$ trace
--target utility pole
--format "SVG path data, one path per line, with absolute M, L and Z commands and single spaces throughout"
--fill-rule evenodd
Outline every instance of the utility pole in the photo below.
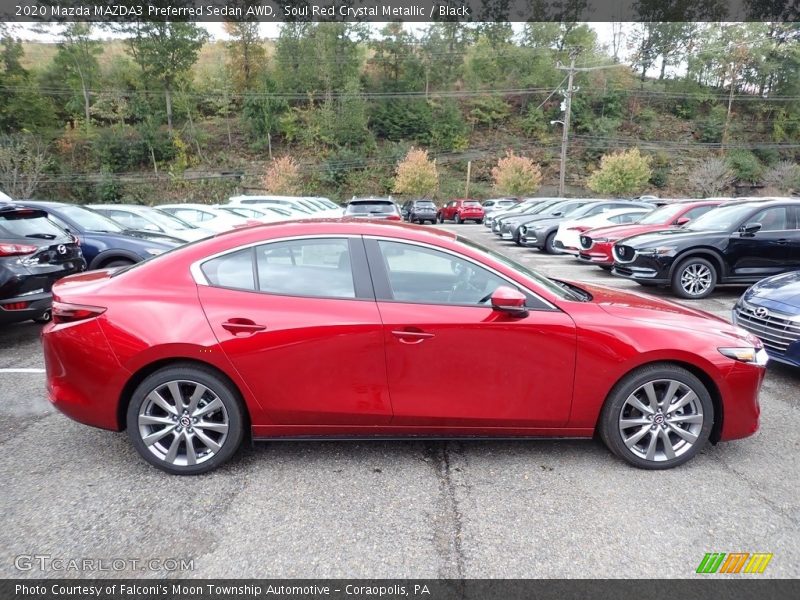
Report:
M 465 198 L 469 198 L 469 192 L 471 173 L 471 159 L 467 164 L 466 184 L 465 189 Z
M 564 121 L 551 121 L 551 124 L 560 122 L 563 128 L 562 135 L 561 157 L 559 185 L 558 197 L 564 197 L 565 191 L 565 186 L 566 164 L 571 113 L 571 104 L 573 93 L 580 89 L 572 87 L 575 73 L 611 68 L 619 68 L 619 64 L 606 65 L 593 67 L 576 68 L 575 64 L 579 53 L 579 49 L 573 48 L 570 52 L 570 67 L 565 67 L 560 64 L 556 64 L 558 69 L 564 71 L 568 71 L 568 82 L 566 90 L 564 94 L 565 98 L 564 107 Z

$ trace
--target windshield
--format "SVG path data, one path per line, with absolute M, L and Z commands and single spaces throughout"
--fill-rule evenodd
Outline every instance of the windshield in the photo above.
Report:
M 676 217 L 683 210 L 684 206 L 680 204 L 676 204 L 674 205 L 666 205 L 658 208 L 652 211 L 638 221 L 639 224 L 654 225 L 659 225 L 673 222 Z
M 713 209 L 697 218 L 690 223 L 689 229 L 693 231 L 719 231 L 732 230 L 745 218 L 752 212 L 754 206 L 747 204 L 733 205 Z
M 64 206 L 59 208 L 59 211 L 68 219 L 73 221 L 81 228 L 87 231 L 100 232 L 122 232 L 125 230 L 115 222 L 104 216 L 85 208 L 78 206 Z
M 565 287 L 565 285 L 550 279 L 539 273 L 511 259 L 506 256 L 462 236 L 458 235 L 457 240 L 461 243 L 473 249 L 483 253 L 534 281 L 539 285 L 560 298 L 567 300 L 573 300 L 582 301 L 586 299 L 581 293 Z
M 181 219 L 172 215 L 154 210 L 147 210 L 144 214 L 145 218 L 160 225 L 164 228 L 176 230 L 190 230 L 197 229 L 197 227 L 188 223 Z

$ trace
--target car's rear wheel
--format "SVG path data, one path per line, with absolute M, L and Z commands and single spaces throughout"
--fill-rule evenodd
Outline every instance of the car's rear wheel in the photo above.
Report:
M 235 391 L 231 385 L 210 369 L 192 365 L 180 365 L 161 369 L 148 376 L 134 391 L 127 412 L 127 430 L 134 446 L 143 458 L 155 466 L 171 474 L 188 475 L 203 473 L 216 468 L 231 458 L 239 447 L 243 437 L 243 409 Z
M 475 223 L 479 224 L 483 224 L 483 219 L 480 219 L 475 221 L 477 222 Z
M 714 290 L 717 280 L 717 272 L 713 264 L 704 258 L 694 257 L 685 260 L 679 264 L 672 276 L 671 285 L 672 292 L 683 298 L 692 299 L 699 299 L 707 297 Z
M 457 212 L 456 214 L 454 220 L 456 224 L 461 224 L 462 222 L 462 220 L 459 214 Z
M 441 224 L 444 222 L 444 219 L 442 215 L 440 214 L 441 215 L 437 215 L 437 221 L 440 225 Z
M 670 364 L 655 364 L 642 367 L 629 374 L 616 385 L 607 399 L 600 417 L 599 432 L 606 446 L 618 456 L 635 466 L 646 469 L 667 469 L 684 463 L 696 455 L 707 442 L 714 422 L 714 408 L 709 392 L 697 377 L 682 367 Z
M 131 260 L 127 259 L 113 259 L 103 264 L 102 268 L 107 268 L 126 267 L 135 264 L 135 262 Z

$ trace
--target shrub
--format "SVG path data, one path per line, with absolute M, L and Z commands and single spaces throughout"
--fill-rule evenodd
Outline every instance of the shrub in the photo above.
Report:
M 721 193 L 734 182 L 735 176 L 724 159 L 714 157 L 705 160 L 698 164 L 690 174 L 688 178 L 689 187 L 694 191 L 704 197 L 715 196 Z
M 287 155 L 273 160 L 269 163 L 261 180 L 262 187 L 269 193 L 285 195 L 292 195 L 298 193 L 300 186 L 300 177 L 299 168 L 295 160 Z
M 739 149 L 728 152 L 727 161 L 728 165 L 731 169 L 738 180 L 753 183 L 759 182 L 763 171 L 763 166 L 756 156 L 748 150 Z
M 764 173 L 763 182 L 768 190 L 773 190 L 783 194 L 789 194 L 800 189 L 800 165 L 790 161 L 780 161 Z
M 650 157 L 641 155 L 637 147 L 630 150 L 604 155 L 601 160 L 600 168 L 591 175 L 587 183 L 590 189 L 600 194 L 612 196 L 621 196 L 630 195 L 643 190 L 651 176 Z
M 419 197 L 432 197 L 437 190 L 439 178 L 435 162 L 429 159 L 427 151 L 412 148 L 402 161 L 398 162 L 395 172 L 394 191 L 401 194 L 406 194 Z
M 727 110 L 725 106 L 719 105 L 715 105 L 710 111 L 708 116 L 700 123 L 699 130 L 699 137 L 701 142 L 708 143 L 717 143 L 721 142 L 725 122 L 727 114 Z
M 509 149 L 504 157 L 499 159 L 497 164 L 491 172 L 495 190 L 502 194 L 508 194 L 514 196 L 532 195 L 538 188 L 542 180 L 541 168 L 529 158 L 516 155 Z

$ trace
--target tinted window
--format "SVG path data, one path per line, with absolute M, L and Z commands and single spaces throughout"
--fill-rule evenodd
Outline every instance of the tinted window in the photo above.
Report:
M 672 222 L 683 209 L 683 206 L 679 204 L 674 204 L 670 205 L 665 205 L 656 209 L 649 213 L 638 222 L 642 224 L 655 225 L 668 223 Z
M 288 241 L 262 245 L 256 249 L 258 287 L 260 291 L 286 295 L 352 298 L 356 296 L 350 261 L 349 244 L 346 239 L 314 239 Z
M 738 226 L 753 210 L 753 205 L 743 204 L 741 205 L 731 205 L 723 207 L 718 207 L 710 211 L 688 224 L 688 228 L 692 230 L 703 231 L 723 231 L 730 230 Z
M 0 238 L 10 239 L 23 238 L 29 238 L 54 239 L 67 237 L 67 233 L 52 223 L 44 216 L 40 213 L 34 213 L 22 214 L 18 213 L 16 214 L 6 214 L 0 215 Z
M 202 217 L 205 213 L 192 209 L 175 208 L 171 209 L 168 209 L 170 213 L 174 215 L 178 218 L 183 219 L 189 222 L 198 222 L 209 219 Z
M 481 206 L 479 202 L 477 201 L 466 201 L 462 204 L 465 206 L 472 207 L 479 207 Z
M 253 248 L 249 248 L 221 256 L 203 263 L 201 270 L 212 285 L 223 287 L 255 291 L 255 282 L 253 270 Z
M 427 248 L 399 242 L 379 241 L 379 246 L 383 255 L 393 299 L 397 301 L 433 304 L 488 304 L 492 293 L 499 286 L 510 285 L 507 281 L 472 263 L 447 253 Z
M 59 208 L 66 218 L 75 222 L 82 228 L 89 231 L 102 232 L 121 232 L 123 228 L 110 219 L 102 215 L 78 206 L 64 206 Z
M 156 226 L 140 216 L 128 212 L 116 210 L 106 210 L 105 214 L 124 226 L 129 228 L 138 229 L 157 229 Z
M 435 208 L 435 204 L 431 201 L 417 201 L 415 204 L 416 207 L 429 208 Z
M 688 211 L 682 215 L 682 218 L 687 218 L 691 220 L 695 219 L 700 216 L 711 210 L 716 207 L 713 205 L 708 205 L 704 206 L 696 207 Z
M 759 212 L 747 221 L 749 223 L 760 223 L 762 226 L 760 231 L 780 231 L 788 229 L 787 220 L 787 207 L 772 207 Z
M 356 203 L 350 203 L 346 210 L 346 214 L 364 215 L 375 214 L 392 214 L 396 212 L 396 204 L 389 202 L 360 202 Z

